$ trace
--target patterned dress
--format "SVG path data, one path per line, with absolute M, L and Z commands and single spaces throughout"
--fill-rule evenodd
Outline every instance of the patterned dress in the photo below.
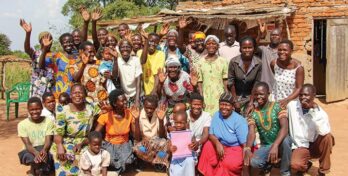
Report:
M 69 105 L 64 106 L 58 105 L 56 112 L 57 112 L 55 126 L 55 130 L 54 134 L 59 135 L 63 137 L 63 145 L 66 151 L 66 155 L 69 155 L 69 160 L 62 162 L 58 159 L 57 154 L 57 147 L 55 143 L 53 143 L 50 152 L 54 155 L 54 159 L 55 173 L 57 176 L 74 175 L 78 175 L 79 169 L 78 162 L 79 164 L 80 153 L 75 153 L 72 148 L 77 144 L 82 142 L 86 137 L 91 128 L 93 121 L 95 116 L 99 114 L 100 110 L 99 106 L 92 104 L 87 103 L 84 111 L 76 112 L 72 112 Z M 82 149 L 81 154 L 86 148 L 86 147 Z
M 165 92 L 166 99 L 168 102 L 169 107 L 173 107 L 177 102 L 186 102 L 187 100 L 187 95 L 193 91 L 193 87 L 190 82 L 190 75 L 184 71 L 181 71 L 179 78 L 176 82 L 172 82 L 169 78 L 165 79 L 163 86 L 164 94 Z
M 98 102 L 105 101 L 108 97 L 108 93 L 103 84 L 104 84 L 106 80 L 104 76 L 102 76 L 99 72 L 100 61 L 99 60 L 94 64 L 87 64 L 84 70 L 81 80 L 82 85 L 85 86 L 85 87 L 87 91 L 87 95 L 86 100 L 89 102 Z M 75 63 L 74 67 L 75 71 L 74 70 L 75 73 L 80 69 L 82 64 L 78 66 Z
M 221 57 L 218 57 L 216 60 L 212 61 L 208 61 L 204 58 L 201 59 L 198 63 L 199 82 L 202 82 L 202 86 L 204 99 L 206 105 L 205 110 L 205 111 L 210 113 L 210 115 L 212 115 L 219 109 L 218 106 L 218 102 L 219 98 L 224 91 L 224 86 L 223 79 L 227 79 L 228 75 L 227 76 L 228 70 L 228 65 L 227 60 Z
M 50 64 L 52 64 L 55 75 L 55 84 L 53 88 L 53 92 L 56 99 L 59 97 L 60 93 L 65 92 L 69 93 L 70 95 L 70 89 L 73 84 L 73 79 L 74 71 L 73 65 L 79 63 L 79 61 L 77 58 L 77 53 L 73 53 L 72 55 L 67 56 L 61 52 L 57 52 L 52 59 Z
M 45 68 L 43 69 L 42 70 L 39 66 L 39 59 L 42 53 L 42 50 L 38 50 L 33 53 L 32 59 L 32 63 L 31 63 L 33 70 L 32 69 L 31 82 L 30 93 L 30 97 L 34 97 L 33 96 L 41 98 L 44 93 L 47 92 L 51 92 L 52 87 L 54 83 L 53 74 L 52 64 L 50 64 L 50 61 L 53 55 L 51 52 L 47 53 L 45 57 Z
M 274 69 L 275 75 L 274 73 L 275 82 L 273 86 L 273 89 L 272 94 L 275 100 L 278 101 L 279 101 L 286 98 L 290 95 L 291 95 L 293 91 L 296 86 L 296 72 L 299 67 L 301 67 L 301 65 L 300 65 L 294 69 L 285 69 L 281 68 L 276 64 L 275 63 Z
M 248 124 L 254 124 L 257 128 L 257 130 L 260 136 L 261 144 L 264 145 L 269 145 L 273 144 L 277 137 L 280 129 L 280 125 L 279 120 L 281 118 L 286 118 L 287 114 L 286 110 L 281 108 L 279 104 L 280 103 L 273 102 L 269 102 L 261 109 L 256 108 L 253 112 L 250 118 L 248 118 Z

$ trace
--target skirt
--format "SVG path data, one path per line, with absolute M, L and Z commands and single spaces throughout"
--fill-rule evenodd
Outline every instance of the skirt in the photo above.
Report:
M 139 158 L 144 161 L 154 164 L 161 164 L 167 167 L 168 169 L 169 165 L 169 155 L 167 152 L 167 148 L 168 142 L 165 138 L 154 137 L 150 139 L 144 139 L 136 144 L 133 149 L 138 158 Z
M 131 164 L 134 162 L 135 158 L 133 154 L 132 147 L 132 142 L 129 140 L 128 142 L 121 144 L 112 144 L 106 141 L 103 141 L 102 146 L 103 149 L 107 150 L 110 154 L 110 165 L 108 170 L 116 171 L 118 173 L 124 172 L 126 170 L 126 166 L 127 164 Z

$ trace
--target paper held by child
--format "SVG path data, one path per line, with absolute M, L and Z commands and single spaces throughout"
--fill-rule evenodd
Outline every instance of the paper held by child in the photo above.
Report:
M 184 158 L 190 156 L 192 156 L 192 152 L 188 147 L 192 140 L 192 132 L 190 131 L 174 131 L 170 133 L 170 136 L 172 145 L 176 146 L 177 148 L 177 149 L 173 154 L 173 159 Z

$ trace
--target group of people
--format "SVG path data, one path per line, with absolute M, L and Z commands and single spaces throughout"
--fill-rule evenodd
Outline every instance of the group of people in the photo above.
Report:
M 97 28 L 96 22 L 102 17 L 101 10 L 97 9 L 90 13 L 82 7 L 81 12 L 84 22 L 82 29 L 62 34 L 58 39 L 64 51 L 51 51 L 52 35 L 47 32 L 41 32 L 38 39 L 41 48 L 35 51 L 30 46 L 31 25 L 21 19 L 20 24 L 26 33 L 24 47 L 26 52 L 32 59 L 32 70 L 30 97 L 27 106 L 29 117 L 18 124 L 18 134 L 26 147 L 19 154 L 21 164 L 31 165 L 31 175 L 107 175 L 108 170 L 118 173 L 126 172 L 133 163 L 149 162 L 157 168 L 167 168 L 169 175 L 196 175 L 219 176 L 250 175 L 252 169 L 258 169 L 261 174 L 268 174 L 273 167 L 280 167 L 280 174 L 285 176 L 294 173 L 301 175 L 311 167 L 311 158 L 319 158 L 320 167 L 317 175 L 324 175 L 330 171 L 330 156 L 334 141 L 331 131 L 327 114 L 314 101 L 316 90 L 312 84 L 304 84 L 304 69 L 299 61 L 291 57 L 293 43 L 289 40 L 282 40 L 280 29 L 274 29 L 270 35 L 270 44 L 266 46 L 258 46 L 259 39 L 266 35 L 265 25 L 261 23 L 259 36 L 255 39 L 249 36 L 243 36 L 237 43 L 237 28 L 233 25 L 226 25 L 224 32 L 225 41 L 221 42 L 218 37 L 198 31 L 188 31 L 188 21 L 184 18 L 180 18 L 176 29 L 170 29 L 170 24 L 164 24 L 159 33 L 147 33 L 142 29 L 132 32 L 127 24 L 119 24 L 117 37 L 105 28 Z M 171 133 L 176 131 L 191 131 L 192 142 L 187 146 L 192 155 L 179 158 L 171 156 L 178 150 L 171 138 Z M 92 34 L 93 42 L 87 41 L 88 26 L 91 20 L 92 26 Z

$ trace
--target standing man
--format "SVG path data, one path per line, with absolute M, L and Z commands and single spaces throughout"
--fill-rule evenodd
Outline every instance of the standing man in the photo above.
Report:
M 277 48 L 279 44 L 282 39 L 281 35 L 281 31 L 278 27 L 271 32 L 270 37 L 270 43 L 268 46 L 264 46 L 260 45 L 259 48 L 261 50 L 262 54 L 261 61 L 262 59 L 262 67 L 261 80 L 262 82 L 266 82 L 271 89 L 269 90 L 272 90 L 274 82 L 275 82 L 274 77 L 274 75 L 271 69 L 270 64 L 272 61 L 278 58 L 278 50 Z M 265 37 L 267 32 L 266 29 L 266 24 L 259 21 L 258 21 L 260 29 L 260 32 L 257 38 L 257 44 L 264 35 Z
M 220 43 L 219 46 L 220 46 L 219 51 L 218 50 L 220 56 L 226 59 L 228 62 L 233 58 L 239 55 L 240 55 L 240 47 L 239 42 L 236 41 L 237 34 L 236 33 L 236 27 L 233 25 L 227 25 L 225 28 L 224 33 L 225 37 L 225 41 Z
M 303 115 L 298 118 L 289 119 L 290 121 L 289 125 L 290 133 L 294 141 L 294 148 L 291 159 L 291 169 L 298 171 L 298 175 L 300 175 L 310 168 L 311 164 L 309 160 L 312 158 L 319 158 L 319 166 L 318 175 L 323 176 L 330 171 L 331 163 L 330 157 L 334 143 L 334 139 L 331 133 L 331 130 L 327 113 L 313 101 L 316 94 L 316 90 L 314 86 L 310 84 L 304 84 L 300 91 L 299 98 L 302 108 L 299 113 L 303 113 Z

